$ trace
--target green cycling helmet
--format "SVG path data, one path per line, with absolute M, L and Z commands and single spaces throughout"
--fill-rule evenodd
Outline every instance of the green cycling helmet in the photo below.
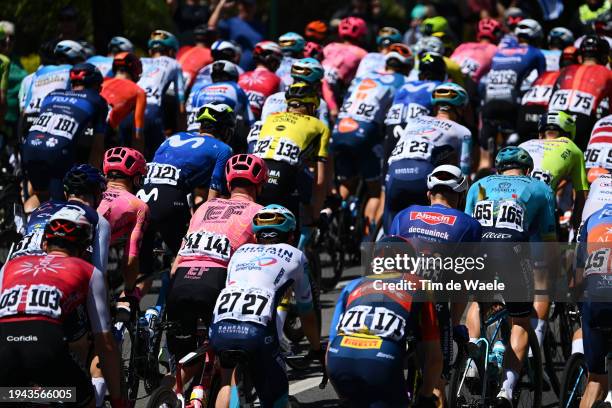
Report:
M 439 85 L 435 88 L 432 94 L 431 99 L 433 105 L 446 104 L 458 107 L 466 106 L 468 102 L 468 96 L 467 92 L 463 87 L 451 82 L 447 82 Z
M 495 161 L 495 166 L 498 171 L 502 171 L 515 168 L 528 169 L 532 169 L 534 165 L 533 160 L 529 153 L 521 147 L 509 146 L 500 150 L 497 155 Z
M 447 32 L 448 28 L 448 20 L 441 16 L 434 16 L 436 17 L 431 17 L 424 20 L 421 25 L 420 28 L 421 33 L 425 35 L 431 35 L 435 33 Z
M 564 136 L 574 140 L 576 132 L 576 123 L 573 116 L 563 111 L 550 111 L 545 115 L 543 115 L 539 128 L 540 133 L 549 130 L 558 130 L 562 136 Z

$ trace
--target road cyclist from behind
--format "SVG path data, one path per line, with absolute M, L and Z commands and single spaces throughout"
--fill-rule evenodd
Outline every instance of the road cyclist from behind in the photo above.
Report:
M 305 45 L 305 41 L 302 36 L 294 32 L 288 32 L 278 37 L 278 43 L 281 49 L 283 56 L 280 64 L 275 73 L 281 79 L 280 88 L 281 91 L 286 91 L 293 81 L 291 77 L 291 70 L 294 63 L 298 60 L 304 57 L 303 53 Z
M 609 173 L 612 169 L 612 115 L 608 115 L 597 121 L 593 128 L 587 147 L 584 153 L 585 161 L 585 165 L 588 173 L 587 175 L 589 182 L 592 182 L 601 174 Z
M 88 58 L 86 62 L 90 63 L 98 68 L 104 77 L 109 77 L 113 76 L 113 72 L 112 67 L 114 58 L 117 54 L 125 52 L 132 53 L 134 52 L 133 44 L 126 37 L 116 36 L 109 41 L 107 48 L 108 52 L 106 56 L 100 55 L 95 55 Z
M 211 73 L 212 71 L 212 63 L 216 61 L 224 60 L 232 62 L 236 65 L 240 76 L 244 74 L 244 70 L 238 65 L 241 58 L 241 51 L 240 46 L 232 41 L 222 40 L 216 40 L 211 47 L 211 52 L 213 60 L 212 62 L 199 70 L 195 78 L 193 79 L 188 100 L 191 98 L 191 94 L 195 93 L 201 88 L 211 83 L 212 83 Z
M 385 70 L 385 60 L 384 56 L 387 54 L 390 44 L 402 43 L 402 36 L 398 29 L 391 27 L 381 27 L 377 34 L 376 39 L 377 51 L 367 53 L 360 62 L 354 78 L 361 78 L 369 75 L 370 74 Z
M 497 20 L 486 18 L 479 21 L 477 27 L 477 42 L 465 42 L 459 45 L 453 52 L 450 58 L 460 65 L 462 74 L 471 77 L 474 83 L 478 84 L 483 75 L 487 74 L 491 66 L 493 57 L 497 51 L 497 44 L 501 38 L 502 32 L 502 26 Z

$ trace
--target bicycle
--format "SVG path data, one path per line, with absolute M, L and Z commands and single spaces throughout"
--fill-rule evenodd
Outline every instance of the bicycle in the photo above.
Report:
M 508 311 L 500 304 L 494 304 L 490 315 L 486 316 L 481 307 L 481 336 L 476 343 L 468 343 L 461 351 L 457 358 L 451 378 L 449 397 L 449 406 L 455 408 L 471 408 L 492 406 L 501 385 L 502 361 L 498 361 L 498 355 L 493 352 L 493 345 L 500 346 L 496 343 L 501 342 L 505 348 L 509 347 L 510 333 L 511 328 L 508 319 Z M 536 335 L 529 335 L 529 346 L 532 356 L 526 358 L 513 393 L 513 407 L 540 408 L 542 399 L 542 358 Z
M 574 353 L 566 362 L 561 379 L 560 408 L 578 408 L 585 390 L 588 378 L 588 370 L 585 358 L 582 353 Z

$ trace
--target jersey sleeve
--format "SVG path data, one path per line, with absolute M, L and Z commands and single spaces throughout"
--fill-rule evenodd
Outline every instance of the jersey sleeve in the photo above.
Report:
M 572 154 L 574 158 L 572 165 L 571 176 L 573 187 L 575 191 L 589 191 L 589 185 L 586 170 L 584 156 L 581 150 L 577 146 L 573 146 L 574 148 Z
M 310 289 L 309 269 L 308 262 L 304 254 L 302 252 L 296 276 L 296 280 L 294 285 L 294 289 L 298 311 L 301 314 L 307 313 L 313 309 L 311 287 Z
M 358 278 L 349 283 L 342 291 L 337 301 L 333 316 L 331 320 L 329 331 L 329 343 L 331 344 L 337 335 L 338 334 L 337 329 L 339 323 L 345 310 L 346 304 L 348 297 L 353 289 L 361 282 L 362 278 Z
M 472 134 L 467 131 L 467 133 L 463 134 L 461 140 L 460 165 L 461 170 L 463 174 L 469 176 L 470 172 L 471 162 Z
M 27 104 L 27 102 L 29 91 L 32 81 L 34 74 L 29 74 L 31 75 L 26 76 L 21 83 L 19 90 L 18 96 L 20 112 L 21 111 L 23 112 Z
M 584 268 L 588 256 L 587 252 L 588 230 L 588 224 L 589 218 L 581 226 L 577 237 L 576 260 L 576 268 Z
M 97 111 L 93 120 L 93 130 L 95 134 L 105 133 L 106 129 L 106 122 L 108 115 L 108 106 L 105 100 L 100 95 L 100 99 L 98 102 Z
M 106 332 L 110 332 L 110 315 L 107 301 L 108 297 L 105 280 L 102 272 L 95 267 L 90 279 L 87 297 L 87 309 L 92 331 L 94 334 Z
M 543 53 L 539 50 L 537 50 L 535 63 L 535 67 L 533 67 L 537 70 L 538 76 L 545 72 L 546 70 L 546 59 Z
M 541 241 L 556 241 L 556 223 L 555 219 L 556 205 L 554 194 L 550 188 L 542 182 L 540 182 L 542 194 L 542 205 L 539 216 L 539 229 L 538 229 Z
M 146 92 L 141 88 L 139 86 L 136 95 L 136 103 L 134 113 L 134 125 L 136 130 L 143 130 L 144 128 L 145 115 L 146 101 Z
M 328 149 L 329 151 L 330 132 L 329 128 L 320 122 L 321 133 L 320 135 L 319 146 L 317 154 L 317 157 L 321 159 L 325 159 L 329 156 Z
M 5 57 L 0 60 L 0 64 L 1 68 L 0 69 L 1 73 L 0 80 L 0 90 L 2 90 L 6 92 L 8 89 L 9 72 L 10 68 L 10 60 L 6 57 Z
M 129 239 L 125 246 L 127 246 L 126 251 L 130 257 L 137 257 L 139 254 L 141 244 L 144 233 L 148 223 L 149 217 L 149 209 L 147 205 L 143 202 L 141 207 L 138 209 L 137 214 L 136 222 Z
M 243 117 L 246 119 L 249 126 L 253 124 L 256 120 L 255 116 L 252 110 L 246 94 L 243 90 L 238 87 L 240 103 L 243 107 L 244 111 L 244 113 Z
M 93 244 L 93 255 L 92 259 L 94 266 L 100 270 L 105 275 L 106 275 L 109 247 L 111 235 L 111 230 L 109 222 L 102 216 L 99 216 L 96 231 L 96 235 Z
M 176 93 L 179 102 L 184 104 L 185 100 L 185 84 L 180 63 L 179 65 L 177 61 L 174 71 L 174 78 L 173 80 Z
M 479 187 L 479 183 L 476 183 L 471 186 L 469 190 L 466 198 L 465 211 L 464 211 L 467 215 L 472 216 L 476 202 L 476 198 L 475 197 L 477 193 Z
M 209 187 L 211 189 L 219 192 L 223 194 L 227 192 L 226 180 L 225 173 L 225 166 L 227 161 L 231 157 L 232 153 L 232 149 L 227 149 L 217 155 Z

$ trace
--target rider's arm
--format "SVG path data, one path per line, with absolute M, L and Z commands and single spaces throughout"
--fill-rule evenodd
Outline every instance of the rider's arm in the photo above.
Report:
M 479 183 L 475 183 L 469 189 L 466 197 L 465 210 L 464 212 L 470 216 L 472 216 L 476 202 L 476 197 L 477 193 L 476 192 L 479 187 Z
M 135 225 L 127 242 L 126 243 L 125 253 L 127 256 L 127 262 L 124 275 L 126 291 L 129 291 L 133 289 L 139 272 L 139 253 L 143 235 L 147 225 L 149 217 L 149 209 L 147 205 L 143 203 L 144 204 L 138 211 Z
M 339 109 L 334 97 L 333 91 L 327 81 L 323 79 L 322 84 L 322 94 L 323 98 L 328 106 L 330 116 L 332 121 L 336 121 L 335 120 L 338 114 Z
M 215 165 L 211 177 L 208 193 L 207 199 L 209 200 L 218 197 L 223 196 L 228 194 L 226 181 L 225 174 L 225 166 L 227 162 L 232 155 L 232 148 L 219 152 L 216 158 Z
M 575 158 L 573 165 L 571 177 L 573 187 L 575 192 L 575 196 L 572 214 L 571 223 L 575 231 L 578 231 L 582 218 L 582 214 L 588 193 L 589 187 L 585 166 L 584 157 L 581 151 L 576 148 L 577 151 L 573 155 Z
M 208 27 L 212 29 L 216 29 L 218 24 L 224 7 L 227 0 L 220 0 L 210 17 L 208 21 Z
M 144 154 L 145 143 L 144 136 L 145 108 L 146 108 L 146 95 L 145 91 L 139 88 L 136 95 L 136 103 L 134 113 L 134 127 L 135 125 L 134 134 L 134 138 L 132 142 L 132 147 Z
M 317 218 L 321 209 L 327 193 L 327 185 L 326 180 L 327 170 L 327 165 L 325 161 L 328 156 L 330 133 L 329 128 L 322 124 L 322 132 L 320 137 L 317 155 L 321 160 L 317 162 L 315 180 L 315 185 L 314 185 L 312 201 L 313 216 Z
M 468 176 L 470 175 L 471 163 L 472 136 L 470 132 L 462 135 L 461 146 L 461 152 L 459 160 L 461 170 L 463 174 Z
M 107 291 L 105 281 L 102 272 L 95 267 L 89 283 L 89 288 L 87 300 L 87 309 L 92 331 L 94 335 L 94 341 L 97 354 L 99 356 L 101 368 L 107 384 L 111 399 L 117 399 L 121 397 L 120 384 L 120 362 L 115 340 L 110 331 L 110 315 L 107 300 Z
M 92 259 L 94 266 L 100 270 L 105 276 L 106 274 L 108 257 L 109 243 L 110 245 L 111 230 L 109 222 L 102 216 L 99 215 L 95 238 L 93 242 L 93 254 Z
M 548 186 L 542 183 L 547 188 L 542 190 L 544 195 L 545 201 L 539 217 L 539 230 L 541 242 L 557 242 L 556 225 L 555 215 L 556 213 L 556 200 L 553 192 Z
M 96 168 L 101 168 L 104 151 L 104 144 L 106 128 L 106 120 L 108 113 L 108 106 L 104 103 L 100 103 L 98 109 L 97 116 L 94 120 L 93 129 L 93 140 L 89 159 L 89 163 Z M 102 101 L 105 101 L 101 98 Z
M 296 298 L 297 307 L 304 330 L 304 332 L 311 346 L 312 350 L 316 351 L 320 350 L 321 346 L 319 331 L 318 330 L 317 317 L 313 308 L 312 297 L 307 262 L 306 258 L 302 253 L 302 259 L 300 263 L 299 271 L 296 275 L 296 280 L 294 284 L 294 290 Z
M 362 278 L 358 278 L 350 282 L 342 291 L 337 301 L 333 316 L 331 320 L 329 331 L 329 343 L 331 344 L 334 339 L 338 334 L 337 327 L 343 314 L 345 311 L 346 304 L 348 297 L 354 288 L 361 282 Z

